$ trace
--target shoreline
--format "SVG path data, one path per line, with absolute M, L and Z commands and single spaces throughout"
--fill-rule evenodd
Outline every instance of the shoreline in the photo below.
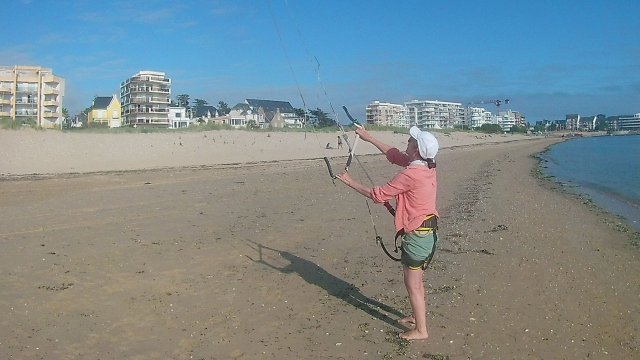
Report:
M 615 191 L 597 187 L 557 176 L 559 165 L 555 163 L 548 153 L 552 146 L 557 146 L 559 143 L 551 145 L 537 156 L 540 160 L 540 172 L 551 181 L 560 185 L 560 191 L 569 193 L 582 199 L 591 206 L 596 206 L 603 211 L 620 218 L 625 222 L 632 232 L 640 232 L 640 207 L 635 199 L 625 197 L 624 194 Z M 610 135 L 613 136 L 628 136 L 637 134 L 625 134 L 623 135 Z
M 447 150 L 438 155 L 438 210 L 442 217 L 440 247 L 425 277 L 429 339 L 410 343 L 397 341 L 398 326 L 394 321 L 409 309 L 398 263 L 388 260 L 377 243 L 362 196 L 330 181 L 323 161 L 281 161 L 244 166 L 116 173 L 46 178 L 36 181 L 0 182 L 0 238 L 3 250 L 0 254 L 0 309 L 5 315 L 5 325 L 0 331 L 5 356 L 59 358 L 73 356 L 111 359 L 202 358 L 282 359 L 298 356 L 306 359 L 388 357 L 403 353 L 406 357 L 448 356 L 452 359 L 483 358 L 633 358 L 638 356 L 640 327 L 637 304 L 640 290 L 638 251 L 628 245 L 628 237 L 611 226 L 602 226 L 603 214 L 537 176 L 535 155 L 558 139 L 538 139 Z M 362 161 L 377 183 L 384 182 L 398 171 L 381 156 L 362 156 Z M 393 223 L 383 206 L 371 206 L 378 230 L 385 239 L 393 238 Z

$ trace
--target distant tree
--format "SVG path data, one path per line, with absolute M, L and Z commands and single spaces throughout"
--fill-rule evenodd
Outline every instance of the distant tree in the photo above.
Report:
M 310 116 L 309 122 L 314 125 L 320 127 L 326 127 L 334 125 L 334 121 L 330 118 L 328 113 L 325 112 L 319 108 L 314 109 L 316 110 L 309 110 Z
M 535 125 L 534 127 L 534 131 L 537 132 L 544 132 L 545 130 L 545 126 L 543 125 Z
M 305 109 L 299 108 L 294 108 L 294 111 L 296 115 L 296 117 L 300 118 L 303 124 L 303 127 L 305 124 L 306 126 L 309 119 L 309 115 L 307 111 Z
M 258 128 L 258 126 L 255 120 L 249 120 L 246 126 L 246 127 L 250 129 L 254 129 Z
M 183 107 L 187 109 L 190 109 L 189 104 L 189 100 L 190 96 L 187 94 L 180 94 L 182 95 L 177 95 L 176 98 L 178 106 Z
M 527 128 L 525 126 L 521 126 L 515 125 L 511 127 L 510 130 L 511 133 L 525 133 L 527 132 Z
M 229 108 L 228 104 L 223 101 L 219 101 L 218 104 L 218 109 L 219 113 L 223 115 L 227 115 L 230 113 L 231 109 L 232 108 Z
M 208 102 L 206 100 L 198 99 L 193 100 L 195 101 L 195 106 L 204 106 L 208 104 Z
M 497 124 L 483 124 L 480 128 L 479 130 L 482 132 L 487 133 L 502 133 L 503 131 L 501 126 Z
M 556 131 L 557 129 L 557 124 L 555 123 L 553 123 L 548 127 L 548 131 Z

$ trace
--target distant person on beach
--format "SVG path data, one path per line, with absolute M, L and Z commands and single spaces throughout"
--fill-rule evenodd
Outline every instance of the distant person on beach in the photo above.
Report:
M 369 134 L 364 127 L 356 130 L 361 139 L 374 145 L 384 154 L 391 163 L 405 167 L 394 178 L 385 185 L 368 188 L 352 179 L 347 172 L 339 174 L 337 178 L 364 196 L 379 204 L 395 197 L 397 207 L 394 221 L 396 231 L 404 231 L 401 248 L 401 262 L 403 266 L 404 283 L 407 289 L 412 310 L 412 314 L 397 321 L 403 324 L 407 323 L 416 324 L 413 330 L 398 334 L 401 338 L 409 340 L 419 340 L 428 338 L 426 323 L 426 308 L 423 278 L 425 268 L 432 257 L 437 245 L 437 228 L 436 193 L 437 189 L 435 157 L 439 148 L 437 140 L 433 135 L 414 126 L 410 130 L 406 153 L 378 141 Z
M 329 144 L 331 143 L 327 143 L 326 145 L 326 149 L 332 149 L 331 145 Z
M 342 140 L 340 136 L 337 136 L 337 149 L 341 149 L 343 145 Z

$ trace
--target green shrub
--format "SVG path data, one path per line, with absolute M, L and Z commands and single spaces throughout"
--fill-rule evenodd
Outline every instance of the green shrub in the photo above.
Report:
M 0 117 L 0 127 L 3 129 L 7 129 L 16 130 L 20 129 L 24 126 L 27 126 L 36 129 L 40 128 L 39 127 L 36 122 L 34 118 L 22 118 L 12 119 L 8 117 Z
M 478 129 L 482 132 L 487 133 L 502 133 L 505 131 L 503 131 L 501 126 L 497 124 L 484 124 Z

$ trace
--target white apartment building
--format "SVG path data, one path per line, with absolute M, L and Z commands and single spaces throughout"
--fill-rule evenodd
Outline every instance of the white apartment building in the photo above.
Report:
M 374 101 L 366 106 L 366 124 L 382 126 L 388 126 L 409 127 L 409 123 L 407 117 L 407 109 L 404 105 L 388 103 L 378 101 Z
M 413 100 L 403 104 L 407 109 L 406 114 L 409 124 L 416 124 L 421 128 L 451 128 L 455 125 L 464 124 L 465 116 L 465 108 L 463 108 L 462 103 L 446 102 L 435 100 Z
M 121 100 L 123 125 L 134 126 L 163 127 L 169 127 L 172 125 L 169 119 L 170 91 L 171 79 L 165 77 L 165 72 L 147 71 L 141 71 L 120 84 L 120 88 L 121 92 L 120 96 Z
M 498 125 L 500 125 L 505 132 L 509 132 L 514 125 L 520 126 L 520 115 L 517 111 L 508 110 L 506 111 L 501 111 L 498 116 Z
M 615 130 L 627 130 L 631 131 L 633 130 L 637 131 L 640 130 L 640 113 L 637 113 L 632 116 L 620 117 L 615 123 Z
M 470 126 L 472 129 L 480 127 L 485 124 L 489 124 L 496 123 L 497 119 L 493 115 L 491 112 L 483 108 L 473 107 L 468 107 L 466 110 L 466 121 L 465 125 Z
M 64 117 L 62 113 L 62 103 L 65 91 L 65 80 L 52 74 L 52 69 L 32 66 L 17 66 L 0 66 L 0 117 L 8 117 L 12 119 L 33 119 L 37 125 L 47 129 L 62 125 Z

